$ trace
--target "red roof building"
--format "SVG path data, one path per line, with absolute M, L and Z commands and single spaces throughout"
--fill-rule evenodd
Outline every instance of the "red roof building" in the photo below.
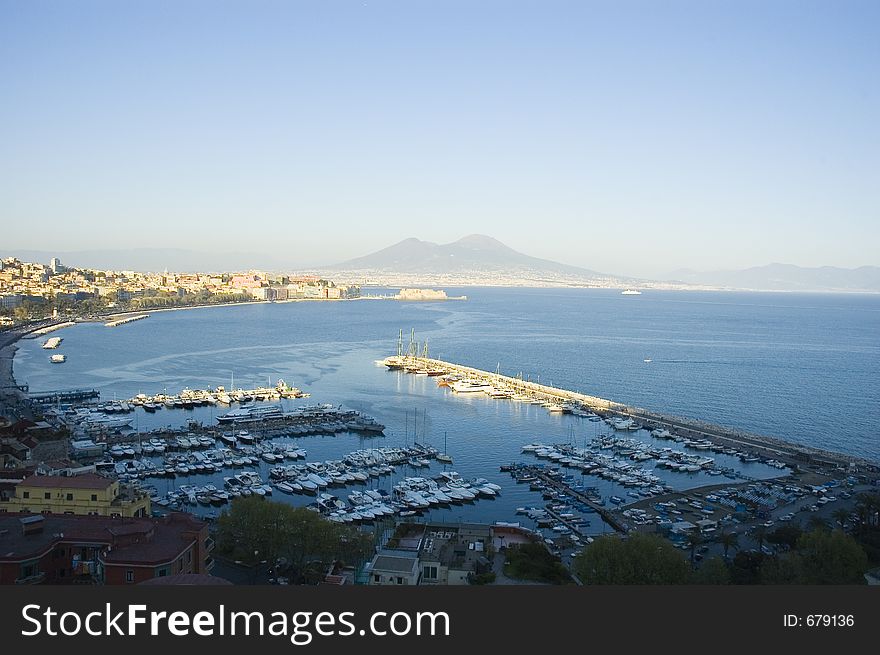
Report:
M 69 583 L 134 584 L 154 578 L 187 574 L 208 574 L 214 565 L 210 553 L 214 543 L 208 536 L 207 524 L 186 513 L 173 513 L 161 518 L 128 518 L 82 515 L 0 514 L 0 584 L 65 584 Z

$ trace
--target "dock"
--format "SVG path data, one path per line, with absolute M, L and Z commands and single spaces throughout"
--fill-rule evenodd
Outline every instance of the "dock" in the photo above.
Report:
M 41 328 L 34 330 L 22 335 L 22 338 L 35 338 L 63 328 L 74 326 L 76 323 L 73 321 L 64 321 L 66 322 L 57 323 Z
M 143 314 L 139 315 L 131 316 L 111 321 L 104 324 L 107 327 L 114 327 L 122 325 L 136 321 L 148 318 L 150 314 Z
M 99 399 L 100 392 L 94 389 L 74 389 L 72 390 L 58 390 L 30 393 L 27 400 L 37 404 L 75 403 Z
M 699 420 L 662 414 L 643 408 L 628 405 L 599 397 L 550 386 L 495 372 L 491 372 L 451 362 L 410 354 L 403 357 L 399 354 L 384 361 L 391 368 L 415 374 L 427 370 L 429 375 L 452 375 L 490 385 L 497 389 L 505 389 L 550 403 L 573 406 L 605 418 L 617 417 L 637 421 L 647 429 L 668 429 L 686 437 L 704 438 L 714 442 L 744 448 L 767 456 L 785 460 L 793 465 L 806 464 L 848 469 L 853 467 L 868 471 L 876 471 L 879 464 L 860 458 L 784 441 L 774 437 L 752 434 L 744 431 Z

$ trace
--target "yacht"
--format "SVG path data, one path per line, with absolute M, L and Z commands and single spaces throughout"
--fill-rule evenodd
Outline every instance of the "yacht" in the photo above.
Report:
M 641 292 L 637 290 L 633 289 L 627 289 L 623 291 L 622 290 L 621 295 L 641 295 Z
M 451 387 L 456 393 L 476 393 L 483 392 L 488 393 L 492 391 L 493 387 L 487 383 L 463 380 L 452 382 Z
M 64 363 L 66 360 L 66 356 L 62 354 L 55 354 L 50 357 L 50 362 L 53 363 Z

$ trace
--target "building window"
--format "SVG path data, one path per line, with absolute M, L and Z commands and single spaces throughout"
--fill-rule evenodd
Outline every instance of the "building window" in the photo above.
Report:
M 437 566 L 425 566 L 423 570 L 423 577 L 426 579 L 433 580 L 437 579 Z
M 22 497 L 26 499 L 30 498 L 29 491 L 23 491 Z
M 132 570 L 126 570 L 125 575 L 125 582 L 130 583 L 134 582 L 134 571 Z
M 67 495 L 66 493 L 66 500 L 68 501 L 72 501 L 73 499 L 73 495 L 72 493 L 68 493 Z
M 49 500 L 51 497 L 51 493 L 49 492 L 44 492 L 44 499 Z
M 163 577 L 167 576 L 168 572 L 168 568 L 161 568 L 163 569 L 159 569 L 157 573 L 157 577 Z
M 377 574 L 373 576 L 374 578 L 374 582 L 376 583 L 380 583 L 381 581 L 381 576 Z
M 397 584 L 401 585 L 404 584 L 404 579 L 401 577 L 397 577 Z
M 95 502 L 99 499 L 98 498 L 97 494 L 92 494 L 91 497 L 91 501 Z

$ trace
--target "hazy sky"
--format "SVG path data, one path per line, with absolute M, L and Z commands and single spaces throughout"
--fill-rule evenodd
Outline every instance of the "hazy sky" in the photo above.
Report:
M 212 251 L 263 251 L 288 258 L 292 267 L 331 263 L 372 251 L 411 235 L 444 243 L 480 231 L 530 254 L 612 273 L 650 275 L 682 267 L 713 269 L 783 262 L 805 265 L 880 265 L 880 3 L 847 1 L 536 2 L 440 1 L 187 2 L 0 0 L 0 249 L 65 250 L 172 246 Z

